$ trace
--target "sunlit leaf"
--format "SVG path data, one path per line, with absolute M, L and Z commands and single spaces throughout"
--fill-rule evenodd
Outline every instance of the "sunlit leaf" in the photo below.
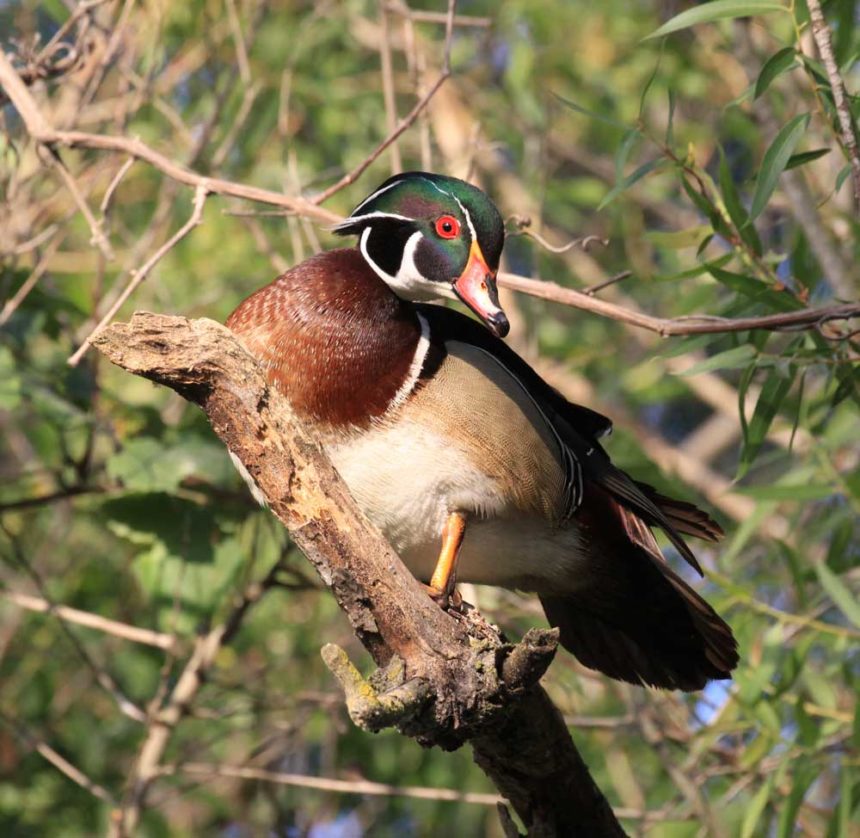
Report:
M 718 353 L 689 367 L 678 374 L 682 377 L 693 376 L 705 372 L 720 370 L 746 368 L 757 355 L 756 348 L 749 344 L 743 345 Z
M 713 2 L 703 3 L 681 13 L 672 18 L 644 39 L 648 40 L 666 35 L 699 24 L 712 22 L 723 19 L 745 17 L 776 12 L 789 12 L 787 5 L 770 0 L 747 0 L 743 2 L 736 0 L 713 0 Z
M 184 475 L 182 469 L 177 467 L 176 459 L 166 456 L 166 448 L 163 442 L 150 438 L 139 438 L 128 441 L 121 450 L 107 460 L 107 473 L 113 479 L 120 482 L 127 489 L 144 492 L 157 491 L 171 491 L 178 487 Z
M 841 577 L 836 574 L 823 562 L 815 562 L 815 569 L 822 586 L 839 609 L 856 627 L 860 628 L 860 600 L 858 600 L 857 593 L 852 591 L 843 581 Z
M 808 501 L 825 499 L 834 495 L 835 491 L 833 486 L 829 484 L 808 484 L 804 485 L 783 485 L 744 487 L 737 487 L 734 491 L 761 500 L 784 501 Z

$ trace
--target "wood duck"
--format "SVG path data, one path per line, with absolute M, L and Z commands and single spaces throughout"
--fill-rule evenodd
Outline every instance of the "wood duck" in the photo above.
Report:
M 358 247 L 316 254 L 247 298 L 226 322 L 264 366 L 269 379 L 316 433 L 360 506 L 379 527 L 406 564 L 445 603 L 456 579 L 537 593 L 550 623 L 560 629 L 560 642 L 584 664 L 619 680 L 668 688 L 699 690 L 711 679 L 727 678 L 738 662 L 736 643 L 729 627 L 667 564 L 650 528 L 660 527 L 687 563 L 702 573 L 682 534 L 716 541 L 722 534 L 717 524 L 692 504 L 667 498 L 614 466 L 598 440 L 611 431 L 611 420 L 587 408 L 569 403 L 502 341 L 510 326 L 499 303 L 495 279 L 504 242 L 504 225 L 497 208 L 483 192 L 463 180 L 413 171 L 390 178 L 357 207 L 333 232 L 358 237 Z M 429 301 L 458 298 L 483 322 Z

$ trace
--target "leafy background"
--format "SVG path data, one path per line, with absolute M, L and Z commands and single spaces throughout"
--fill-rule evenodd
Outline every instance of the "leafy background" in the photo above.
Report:
M 111 245 L 113 259 L 101 252 L 58 167 L 34 147 L 14 109 L 2 98 L 0 253 L 0 704 L 0 830 L 11 836 L 105 832 L 132 775 L 151 714 L 178 681 L 198 636 L 223 624 L 252 582 L 273 578 L 213 661 L 187 715 L 175 728 L 141 825 L 142 834 L 500 835 L 497 814 L 489 803 L 361 794 L 359 780 L 488 794 L 494 792 L 466 752 L 425 751 L 394 733 L 370 737 L 352 728 L 318 648 L 331 640 L 365 662 L 341 614 L 279 527 L 254 504 L 199 412 L 167 392 L 112 368 L 89 351 L 75 367 L 66 362 L 139 267 L 190 217 L 192 191 L 140 161 L 114 179 L 125 160 L 105 152 L 62 150 L 61 157 Z M 857 346 L 849 321 L 791 333 L 734 332 L 669 339 L 582 311 L 507 293 L 514 343 L 563 392 L 616 418 L 610 451 L 620 465 L 671 493 L 704 501 L 728 530 L 723 545 L 698 549 L 708 577 L 697 586 L 734 627 L 743 657 L 735 679 L 690 696 L 634 688 L 599 677 L 560 654 L 545 681 L 593 772 L 632 833 L 652 836 L 857 835 L 860 613 Z M 506 269 L 582 289 L 629 270 L 633 273 L 596 293 L 625 307 L 667 317 L 761 315 L 857 299 L 857 214 L 829 77 L 818 60 L 804 3 L 706 3 L 464 2 L 451 46 L 452 76 L 397 144 L 325 205 L 344 214 L 399 164 L 471 177 L 485 187 L 511 222 Z M 440 19 L 406 18 L 403 3 L 195 0 L 180 4 L 0 2 L 0 37 L 19 68 L 42 67 L 30 90 L 57 127 L 137 137 L 194 171 L 291 194 L 314 195 L 362 160 L 387 135 L 383 66 L 391 58 L 391 99 L 402 117 L 437 76 L 444 51 L 443 3 L 412 3 Z M 169 251 L 124 307 L 223 319 L 244 296 L 317 249 L 337 246 L 324 226 L 233 199 L 209 197 L 201 225 Z M 851 93 L 860 82 L 856 0 L 834 0 L 824 6 L 836 58 Z M 471 588 L 466 595 L 515 636 L 540 618 L 534 602 L 508 592 Z M 353 782 L 351 794 L 295 787 L 287 774 Z M 585 235 L 608 240 L 554 254 L 528 232 L 557 245 Z M 237 765 L 272 772 L 265 781 L 229 775 Z M 673 18 L 677 31 L 642 40 Z M 81 612 L 103 618 L 94 628 L 81 625 Z M 131 636 L 105 620 L 150 632 Z M 46 602 L 78 611 L 43 613 Z

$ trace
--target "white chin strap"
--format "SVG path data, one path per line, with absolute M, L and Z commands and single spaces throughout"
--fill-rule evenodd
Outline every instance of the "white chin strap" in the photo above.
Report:
M 379 277 L 401 298 L 413 301 L 428 301 L 437 300 L 443 297 L 456 298 L 453 289 L 446 284 L 431 281 L 420 274 L 415 263 L 415 252 L 424 234 L 419 231 L 414 232 L 406 242 L 400 266 L 395 275 L 389 274 L 376 264 L 369 254 L 367 244 L 372 229 L 367 226 L 360 236 L 360 250 L 365 260 Z

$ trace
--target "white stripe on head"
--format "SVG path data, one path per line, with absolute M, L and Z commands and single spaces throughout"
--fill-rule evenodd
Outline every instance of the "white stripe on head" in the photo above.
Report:
M 472 242 L 477 243 L 477 234 L 470 215 L 465 206 L 455 194 L 449 191 L 444 189 L 428 178 L 422 178 L 440 193 L 456 201 L 466 220 L 470 233 Z
M 361 209 L 361 208 L 375 199 L 382 194 L 403 182 L 402 177 L 389 184 L 380 188 L 366 198 L 357 206 L 353 209 L 352 216 Z
M 359 244 L 360 251 L 370 267 L 398 296 L 411 301 L 431 301 L 446 297 L 455 298 L 453 290 L 448 284 L 434 282 L 422 276 L 415 263 L 415 253 L 420 242 L 424 237 L 423 232 L 417 231 L 410 236 L 405 245 L 399 269 L 395 275 L 390 274 L 381 268 L 371 257 L 368 250 L 368 241 L 373 228 L 367 227 L 362 233 Z
M 426 177 L 420 178 L 432 186 L 435 189 L 442 194 L 450 198 L 456 197 L 450 192 L 444 189 L 437 184 L 431 179 Z
M 472 243 L 478 245 L 477 235 L 470 215 L 468 211 L 460 200 L 454 196 L 455 199 L 466 219 L 468 227 L 470 231 L 471 239 Z
M 387 218 L 404 221 L 412 223 L 415 220 L 395 213 L 388 213 L 377 211 L 358 216 L 350 215 L 341 222 L 332 228 L 333 231 L 337 231 L 342 228 L 353 226 L 355 223 L 359 223 L 370 219 L 383 218 Z

